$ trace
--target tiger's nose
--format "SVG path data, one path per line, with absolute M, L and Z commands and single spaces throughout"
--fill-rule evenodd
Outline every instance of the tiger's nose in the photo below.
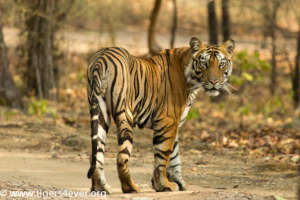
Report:
M 220 81 L 217 79 L 208 80 L 211 82 L 209 83 L 212 83 L 214 85 L 218 83 Z

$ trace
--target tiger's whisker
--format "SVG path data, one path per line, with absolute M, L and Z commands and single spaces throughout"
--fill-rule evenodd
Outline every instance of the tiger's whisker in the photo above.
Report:
M 237 91 L 238 91 L 238 89 L 232 85 L 228 83 L 227 82 L 227 86 L 229 86 L 232 90 Z
M 226 84 L 223 88 L 229 95 L 232 95 L 232 93 L 228 87 L 227 86 Z

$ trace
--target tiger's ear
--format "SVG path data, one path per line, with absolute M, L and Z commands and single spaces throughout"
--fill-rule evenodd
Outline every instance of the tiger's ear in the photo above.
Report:
M 202 44 L 202 43 L 198 38 L 194 37 L 192 37 L 190 41 L 190 47 L 192 51 L 193 54 L 199 51 L 203 45 Z
M 231 39 L 229 40 L 228 40 L 222 44 L 222 45 L 229 54 L 232 54 L 234 50 L 235 46 L 235 41 Z

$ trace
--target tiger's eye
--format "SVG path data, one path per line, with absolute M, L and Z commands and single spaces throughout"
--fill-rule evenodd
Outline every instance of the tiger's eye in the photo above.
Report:
M 221 61 L 219 65 L 219 68 L 222 69 L 225 67 L 226 61 Z
M 203 60 L 202 61 L 201 59 L 200 64 L 205 70 L 207 67 L 207 61 Z
M 196 75 L 198 75 L 198 76 L 203 74 L 200 72 L 202 71 L 195 71 Z

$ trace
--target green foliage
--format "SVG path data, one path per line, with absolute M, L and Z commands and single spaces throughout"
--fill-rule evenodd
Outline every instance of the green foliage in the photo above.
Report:
M 6 120 L 10 120 L 11 118 L 12 117 L 16 115 L 17 113 L 16 112 L 12 110 L 8 110 L 8 111 L 3 112 L 4 117 Z
M 275 196 L 275 200 L 286 200 L 286 199 L 279 196 Z
M 262 74 L 269 71 L 271 67 L 266 61 L 260 58 L 259 52 L 255 52 L 252 54 L 250 54 L 245 50 L 238 52 L 235 57 L 234 60 L 235 65 L 237 65 L 237 68 L 240 73 L 237 75 L 233 74 L 231 77 L 231 82 L 237 86 L 241 86 L 248 82 L 259 81 L 263 81 Z
M 86 74 L 82 71 L 81 71 L 77 73 L 77 80 L 81 83 L 85 84 L 86 82 L 86 76 L 85 78 Z
M 230 82 L 234 84 L 235 85 L 239 86 L 243 85 L 245 81 L 244 80 L 241 76 L 239 76 L 232 74 L 230 78 Z
M 189 112 L 187 116 L 187 120 L 191 120 L 196 118 L 200 118 L 200 114 L 198 110 L 199 109 L 193 108 L 189 111 Z
M 243 78 L 248 81 L 253 81 L 253 77 L 250 73 L 244 72 L 242 74 L 242 78 Z
M 285 113 L 283 112 L 285 112 L 282 99 L 278 96 L 274 96 L 276 97 L 272 97 L 269 101 L 266 102 L 264 106 L 261 110 L 261 112 L 262 112 L 267 115 L 271 115 L 273 113 L 277 111 Z
M 28 113 L 32 115 L 36 115 L 40 116 L 44 115 L 47 111 L 48 101 L 46 100 L 37 100 L 32 98 L 28 104 Z
M 7 105 L 7 103 L 5 99 L 0 97 L 0 105 L 5 105 L 3 106 Z
M 249 115 L 250 113 L 250 108 L 247 106 L 241 106 L 238 110 L 239 115 Z
M 219 106 L 220 111 L 221 110 L 224 110 L 225 109 L 227 105 L 225 101 L 223 101 L 218 104 Z
M 28 104 L 28 113 L 31 115 L 36 115 L 40 117 L 45 116 L 43 115 L 47 114 L 51 115 L 54 118 L 58 117 L 57 116 L 56 110 L 48 107 L 48 101 L 44 99 L 40 100 L 39 100 L 32 98 L 31 98 Z
M 269 71 L 271 68 L 270 64 L 268 63 L 264 60 L 260 58 L 259 52 L 255 51 L 253 54 L 249 54 L 246 50 L 244 50 L 237 53 L 236 54 L 234 62 L 237 64 L 242 71 L 246 70 L 247 71 Z

